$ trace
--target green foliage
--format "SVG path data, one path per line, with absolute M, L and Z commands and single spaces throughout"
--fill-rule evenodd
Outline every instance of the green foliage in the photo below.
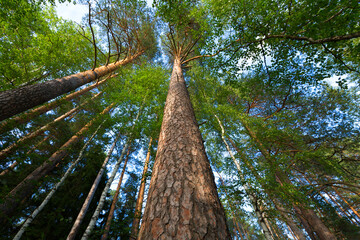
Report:
M 19 147 L 17 152 L 1 163 L 1 169 L 5 169 L 16 160 L 20 164 L 8 175 L 1 177 L 0 196 L 4 196 L 81 128 L 112 102 L 116 104 L 111 114 L 101 118 L 107 120 L 104 129 L 87 151 L 86 156 L 68 181 L 26 233 L 25 238 L 63 238 L 67 234 L 114 135 L 120 132 L 119 149 L 132 128 L 133 149 L 140 161 L 151 136 L 156 142 L 160 129 L 170 74 L 168 69 L 152 62 L 157 57 L 165 55 L 157 47 L 158 34 L 162 34 L 162 42 L 171 55 L 179 54 L 183 61 L 197 55 L 199 59 L 184 67 L 186 82 L 211 164 L 225 180 L 219 190 L 227 215 L 230 229 L 237 234 L 236 223 L 240 223 L 251 239 L 264 239 L 247 194 L 255 196 L 273 226 L 280 229 L 280 238 L 287 239 L 286 221 L 275 206 L 280 203 L 299 227 L 303 228 L 293 206 L 302 206 L 313 209 L 322 214 L 321 220 L 340 238 L 357 239 L 359 228 L 350 221 L 359 218 L 347 208 L 347 217 L 334 201 L 326 202 L 328 194 L 342 196 L 348 204 L 338 197 L 336 202 L 344 208 L 351 206 L 359 209 L 359 155 L 359 87 L 347 87 L 346 83 L 358 81 L 359 73 L 359 4 L 356 0 L 302 1 L 279 0 L 231 1 L 210 0 L 154 1 L 155 11 L 146 7 L 145 1 L 126 0 L 109 2 L 105 0 L 91 6 L 92 22 L 97 28 L 98 65 L 104 64 L 110 53 L 109 63 L 140 50 L 147 50 L 146 55 L 119 70 L 117 76 L 90 92 L 30 121 L 26 126 L 18 126 L 10 132 L 1 135 L 1 145 L 4 149 L 22 136 L 47 123 L 87 100 L 99 91 L 105 91 L 100 98 L 87 104 L 76 114 L 56 124 L 44 134 Z M 0 1 L 0 22 L 2 35 L 0 45 L 0 74 L 2 91 L 21 85 L 63 76 L 90 68 L 93 61 L 93 48 L 89 29 L 84 27 L 84 32 L 71 22 L 59 19 L 51 7 L 46 7 L 41 3 L 55 1 Z M 121 195 L 111 228 L 111 236 L 128 239 L 134 211 L 134 205 L 140 174 L 138 162 L 129 163 L 131 169 Z M 5 236 L 11 236 L 17 225 L 41 200 L 77 155 L 82 143 L 72 147 L 67 158 L 39 185 L 40 190 L 11 220 L 14 226 L 6 225 L 2 230 Z M 224 136 L 241 168 L 240 174 L 223 142 L 221 130 L 215 114 L 220 118 L 224 128 Z M 93 238 L 100 237 L 107 214 L 102 213 Z M 339 87 L 331 87 L 324 79 L 333 76 L 339 77 Z M 156 156 L 152 150 L 151 166 Z M 200 58 L 200 55 L 213 56 L 209 58 Z M 112 160 L 119 156 L 118 150 Z M 134 120 L 140 111 L 139 120 Z M 38 145 L 47 136 L 51 137 Z M 246 183 L 248 191 L 243 190 Z
M 18 23 L 13 22 L 17 20 L 4 18 L 0 19 L 2 27 L 1 30 L 2 40 L 0 44 L 0 73 L 4 81 L 1 86 L 2 90 L 17 87 L 23 84 L 31 84 L 36 82 L 68 75 L 77 72 L 85 70 L 89 67 L 91 60 L 89 57 L 91 53 L 91 45 L 87 40 L 77 33 L 77 26 L 72 22 L 61 19 L 57 17 L 53 8 L 47 7 L 44 11 L 39 8 L 33 9 L 29 18 L 28 23 L 26 18 L 22 21 Z

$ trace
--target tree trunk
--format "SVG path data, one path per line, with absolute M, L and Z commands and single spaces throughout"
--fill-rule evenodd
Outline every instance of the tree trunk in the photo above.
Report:
M 335 192 L 347 205 L 353 212 L 358 218 L 359 219 L 360 219 L 360 215 L 356 209 L 350 204 L 348 202 L 336 189 L 337 188 L 332 187 L 332 188 Z M 355 219 L 357 220 L 356 217 Z
M 30 133 L 18 140 L 14 143 L 4 149 L 3 148 L 0 152 L 0 160 L 4 159 L 6 157 L 10 154 L 21 144 L 34 138 L 38 136 L 47 130 L 54 124 L 64 119 L 72 114 L 76 112 L 90 101 L 93 100 L 102 94 L 104 92 L 100 92 L 94 96 L 89 100 L 86 101 L 62 115 L 56 118 L 56 119 L 49 123 L 45 125 Z
M 57 107 L 63 103 L 65 101 L 69 101 L 95 88 L 104 83 L 109 79 L 116 76 L 118 74 L 115 74 L 87 87 L 67 95 L 64 97 L 48 103 L 36 108 L 29 111 L 25 113 L 15 117 L 11 119 L 9 119 L 0 123 L 0 133 L 3 133 L 8 131 L 12 129 L 16 126 L 18 126 L 29 121 L 35 117 L 47 112 Z
M 23 201 L 30 195 L 40 179 L 46 175 L 53 169 L 54 169 L 59 162 L 66 156 L 70 147 L 81 139 L 83 135 L 95 121 L 97 118 L 95 117 L 73 136 L 64 144 L 59 148 L 59 150 L 52 154 L 52 156 L 36 169 L 31 173 L 21 182 L 8 194 L 0 205 L 0 223 L 4 223 L 8 221 L 8 220 L 19 205 L 21 201 Z M 112 104 L 105 109 L 104 109 L 100 115 L 107 113 L 111 109 L 114 104 Z
M 169 88 L 159 140 L 158 150 L 153 171 L 144 215 L 139 235 L 139 240 L 160 239 L 231 239 L 226 223 L 224 210 L 219 200 L 213 174 L 208 161 L 202 139 L 186 87 L 179 56 L 175 56 L 174 65 Z
M 137 115 L 135 119 L 134 124 L 131 129 L 129 135 L 129 136 L 122 150 L 121 155 L 118 160 L 114 166 L 111 174 L 103 190 L 96 209 L 93 214 L 89 223 L 81 239 L 82 240 L 87 240 L 89 237 L 95 225 L 101 211 L 105 202 L 108 191 L 113 181 L 121 163 L 125 153 L 131 143 L 132 139 L 132 132 L 137 122 L 141 112 L 142 106 L 141 106 Z
M 290 228 L 291 230 L 299 240 L 306 240 L 306 236 L 304 234 L 298 227 L 291 217 L 287 215 L 286 209 L 276 202 L 274 200 L 275 206 L 286 223 Z
M 105 121 L 102 122 L 93 134 L 84 145 L 80 152 L 79 153 L 78 157 L 71 165 L 60 180 L 52 189 L 40 205 L 41 206 L 37 207 L 27 219 L 13 239 L 14 240 L 19 240 L 26 229 L 31 223 L 35 217 L 39 214 L 48 203 L 59 187 L 63 184 L 66 179 L 71 173 L 71 172 L 80 161 L 82 159 L 83 153 L 91 141 L 95 136 L 102 125 Z
M 95 225 L 101 211 L 105 202 L 107 193 L 110 188 L 110 186 L 112 183 L 121 163 L 127 149 L 128 149 L 129 145 L 129 139 L 128 139 L 125 144 L 121 153 L 121 155 L 113 168 L 111 175 L 106 184 L 104 189 L 103 190 L 98 204 L 96 209 L 93 214 L 89 224 L 86 229 L 81 239 L 82 240 L 86 240 L 89 238 L 92 231 Z
M 274 238 L 268 225 L 266 224 L 267 218 L 262 215 L 264 215 L 262 210 L 260 209 L 261 203 L 259 205 L 258 201 L 250 191 L 250 187 L 245 180 L 245 178 L 243 174 L 243 172 L 240 165 L 233 154 L 233 153 L 225 138 L 225 131 L 223 126 L 220 120 L 216 114 L 214 114 L 214 115 L 218 122 L 221 129 L 221 136 L 224 143 L 228 152 L 236 167 L 237 168 L 239 177 L 242 182 L 244 182 L 243 187 L 250 200 L 250 202 L 254 210 L 260 226 L 263 232 L 266 239 L 269 240 L 273 240 Z
M 313 230 L 308 223 L 301 214 L 301 212 L 298 207 L 294 206 L 295 211 L 300 220 L 304 227 L 306 231 L 309 235 L 312 240 L 316 239 L 314 235 Z M 246 159 L 243 155 L 241 151 L 236 145 L 234 141 L 230 138 L 228 138 L 233 147 L 235 148 L 237 152 L 241 155 L 245 162 L 251 170 L 255 177 L 259 180 L 261 179 L 260 175 L 258 174 L 256 170 L 250 163 L 246 161 Z M 278 199 L 273 199 L 274 205 L 277 207 L 281 207 L 279 208 L 284 209 L 279 201 L 276 200 Z M 302 232 L 299 228 L 299 231 L 296 231 L 299 233 L 299 237 L 300 239 L 304 237 L 306 236 L 304 236 L 300 237 L 300 236 Z M 267 191 L 266 188 L 265 191 Z M 294 230 L 295 232 L 295 227 Z
M 144 52 L 140 50 L 138 53 L 120 61 L 104 66 L 99 67 L 93 70 L 90 70 L 65 77 L 44 82 L 32 85 L 6 91 L 0 93 L 0 121 L 27 110 L 36 106 L 42 104 L 63 94 L 71 91 L 87 83 L 94 81 L 107 74 L 111 73 L 123 65 L 127 64 Z
M 138 195 L 135 208 L 135 212 L 131 230 L 131 238 L 136 239 L 138 234 L 142 208 L 144 196 L 146 181 L 146 174 L 148 169 L 148 165 L 150 160 L 151 146 L 152 142 L 152 138 L 150 138 L 147 155 L 146 158 L 142 175 L 140 186 Z
M 98 173 L 95 180 L 91 187 L 87 196 L 77 217 L 67 238 L 67 240 L 73 240 L 75 237 L 83 220 L 93 198 L 101 179 L 105 170 L 105 168 L 110 158 L 118 140 L 121 135 L 119 131 L 118 137 L 117 136 L 112 145 L 103 163 L 101 168 Z
M 335 235 L 327 227 L 316 214 L 312 209 L 309 209 L 301 203 L 296 204 L 294 202 L 294 207 L 297 206 L 299 209 L 302 215 L 315 231 L 321 240 L 336 240 Z M 246 123 L 242 122 L 244 127 L 249 134 L 252 139 L 257 143 L 259 149 L 263 156 L 269 163 L 273 165 L 269 155 L 261 141 L 257 138 L 256 134 L 252 130 Z M 292 184 L 288 177 L 278 168 L 274 165 L 274 169 L 278 169 L 275 175 L 277 182 L 282 186 L 284 182 L 287 184 L 292 185 Z
M 108 216 L 105 226 L 103 236 L 102 234 L 101 240 L 106 240 L 108 237 L 112 220 L 118 199 L 123 178 L 126 168 L 130 153 L 131 149 L 131 147 L 128 148 L 128 149 L 126 158 L 124 164 L 119 181 L 118 182 L 117 188 L 115 194 L 114 194 L 112 202 Z M 131 144 L 132 143 L 128 144 L 131 145 Z

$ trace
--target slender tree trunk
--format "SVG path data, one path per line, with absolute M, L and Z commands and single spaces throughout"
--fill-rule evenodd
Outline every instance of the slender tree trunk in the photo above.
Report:
M 49 123 L 45 125 L 30 133 L 18 140 L 14 143 L 4 149 L 3 148 L 0 152 L 0 160 L 4 159 L 6 157 L 14 151 L 19 145 L 32 139 L 38 136 L 47 130 L 54 124 L 64 119 L 72 114 L 76 112 L 90 101 L 91 101 L 100 96 L 103 92 L 99 92 L 89 100 L 86 101 L 62 115 L 56 118 L 56 119 Z
M 357 225 L 357 223 L 349 213 L 342 207 L 338 201 L 330 192 L 326 192 L 326 193 L 328 196 L 332 201 L 351 222 L 355 225 Z M 337 214 L 340 218 L 344 218 L 343 217 L 339 212 L 340 211 L 335 210 Z M 334 204 L 330 204 L 322 194 L 321 195 L 326 202 L 331 205 L 333 205 Z
M 150 138 L 148 149 L 148 150 L 145 161 L 140 186 L 138 195 L 135 208 L 135 212 L 131 230 L 131 238 L 136 239 L 138 234 L 142 208 L 144 196 L 146 181 L 146 176 L 150 159 L 151 150 L 152 138 Z
M 106 196 L 110 187 L 111 183 L 112 183 L 121 163 L 127 149 L 128 149 L 129 145 L 129 139 L 128 139 L 122 150 L 121 155 L 118 160 L 113 169 L 110 177 L 106 184 L 105 188 L 104 188 L 95 212 L 93 214 L 89 224 L 86 229 L 81 239 L 82 240 L 86 240 L 89 238 L 92 231 L 95 225 L 101 211 L 105 202 Z
M 240 165 L 233 154 L 233 153 L 225 138 L 225 131 L 223 126 L 220 120 L 216 114 L 214 115 L 218 122 L 221 129 L 221 136 L 224 143 L 228 152 L 236 167 L 241 181 L 244 182 L 243 187 L 246 193 L 249 197 L 251 204 L 254 210 L 260 226 L 263 232 L 266 239 L 268 240 L 272 240 L 274 239 L 272 234 L 271 231 L 266 223 L 267 219 L 263 216 L 263 212 L 261 210 L 258 202 L 254 195 L 250 193 L 250 188 L 246 182 Z
M 26 154 L 29 154 L 35 150 L 41 145 L 47 141 L 51 136 L 50 134 L 44 138 L 35 145 L 29 150 L 28 150 Z
M 306 236 L 305 235 L 298 227 L 291 217 L 289 216 L 288 215 L 285 208 L 280 205 L 282 204 L 276 204 L 274 200 L 275 206 L 286 223 L 290 228 L 291 230 L 299 240 L 306 240 Z
M 121 135 L 120 131 L 118 135 L 119 136 L 117 136 L 108 152 L 106 157 L 103 163 L 101 168 L 98 173 L 85 200 L 79 213 L 71 229 L 67 238 L 67 240 L 73 240 L 75 237 L 83 220 L 97 189 L 98 186 L 105 170 L 107 164 L 110 158 L 118 140 Z
M 85 84 L 96 80 L 114 71 L 120 67 L 130 62 L 142 54 L 143 50 L 120 61 L 90 70 L 65 77 L 19 88 L 6 91 L 0 93 L 0 121 L 44 103 L 61 95 L 69 92 Z
M 82 240 L 87 240 L 89 237 L 95 225 L 106 199 L 105 199 L 109 189 L 113 181 L 121 163 L 125 153 L 131 143 L 132 139 L 132 132 L 137 122 L 141 112 L 142 106 L 141 106 L 136 117 L 133 125 L 130 131 L 129 136 L 124 146 L 120 157 L 113 168 L 112 172 L 103 190 L 97 207 L 93 214 L 89 224 L 88 225 L 81 239 Z
M 72 145 L 80 140 L 82 136 L 90 127 L 94 123 L 97 118 L 95 117 L 73 136 L 64 144 L 59 148 L 59 150 L 52 154 L 52 156 L 36 169 L 31 173 L 21 182 L 8 194 L 0 205 L 0 222 L 3 223 L 7 222 L 8 220 L 19 205 L 21 201 L 24 201 L 33 191 L 36 186 L 38 181 L 56 167 L 57 164 L 67 155 L 68 151 Z M 107 113 L 111 109 L 114 104 L 112 104 L 102 111 L 100 115 Z
M 242 157 L 256 178 L 256 179 L 260 180 L 261 178 L 254 167 L 249 163 L 243 155 L 241 151 L 236 145 L 234 141 L 230 138 L 228 138 L 230 142 L 235 149 Z M 297 208 L 294 207 L 295 211 L 296 209 L 299 211 L 296 211 L 297 214 L 300 219 L 301 223 L 303 224 L 311 239 L 315 239 L 312 228 L 310 226 L 307 222 L 300 214 L 300 212 L 299 208 L 295 207 Z M 293 227 L 294 227 L 293 231 L 298 233 L 299 235 L 299 239 L 306 239 L 306 238 L 303 233 L 300 229 L 297 229 L 296 225 L 289 225 Z M 284 209 L 282 206 L 282 205 L 277 199 L 273 199 L 274 204 L 277 208 Z
M 114 77 L 118 74 L 114 74 L 102 80 L 87 87 L 67 95 L 62 98 L 50 102 L 40 106 L 20 115 L 7 120 L 0 123 L 0 133 L 3 133 L 8 131 L 14 128 L 15 127 L 30 121 L 31 120 L 35 117 L 47 112 L 57 107 L 66 101 L 69 101 L 99 86 L 104 83 L 109 79 Z
M 299 203 L 297 206 L 301 212 L 302 215 L 306 220 L 313 228 L 321 240 L 336 240 L 336 238 L 334 234 L 327 227 L 316 214 L 312 209 L 309 209 L 302 205 L 304 204 Z M 247 131 L 252 139 L 256 142 L 258 146 L 260 151 L 266 160 L 271 164 L 273 164 L 270 158 L 269 159 L 269 154 L 266 150 L 264 146 L 261 141 L 257 138 L 256 134 L 252 130 L 246 123 L 242 122 L 242 123 L 244 127 Z M 291 181 L 288 178 L 284 173 L 280 171 L 280 169 L 275 167 L 275 169 L 278 169 L 276 173 L 275 172 L 277 182 L 282 185 L 283 185 L 285 181 L 286 184 L 292 185 Z
M 102 122 L 93 134 L 84 145 L 79 154 L 78 157 L 71 165 L 60 180 L 52 189 L 40 205 L 41 206 L 37 207 L 27 219 L 13 239 L 14 240 L 19 240 L 27 228 L 32 222 L 35 217 L 39 214 L 48 203 L 55 193 L 59 187 L 63 184 L 66 179 L 71 173 L 71 172 L 80 161 L 82 159 L 83 153 L 91 141 L 95 136 L 102 125 L 105 121 Z
M 160 239 L 230 239 L 229 231 L 226 224 L 225 213 L 218 196 L 211 167 L 206 155 L 202 139 L 186 87 L 179 56 L 175 56 L 174 65 L 169 88 L 159 140 L 158 149 L 150 185 L 146 207 L 139 235 L 139 240 Z
M 348 206 L 359 219 L 360 219 L 360 215 L 358 211 L 350 204 L 348 202 L 336 189 L 337 188 L 333 188 L 332 186 L 332 188 L 335 192 Z
M 114 215 L 114 213 L 118 199 L 123 178 L 126 168 L 130 153 L 131 149 L 131 147 L 128 148 L 128 149 L 126 158 L 124 164 L 119 181 L 118 182 L 117 188 L 113 197 L 112 203 L 110 209 L 107 220 L 105 225 L 104 232 L 101 238 L 101 240 L 106 240 L 108 237 L 112 220 Z M 129 145 L 131 146 L 131 142 Z
M 230 200 L 229 202 L 228 200 L 230 208 L 232 215 L 233 222 L 235 223 L 237 230 L 242 240 L 243 240 L 242 232 L 241 232 L 238 222 L 235 217 L 234 207 L 233 206 Z M 224 187 L 226 186 L 224 181 L 222 177 L 217 169 L 215 169 L 220 179 L 221 183 Z M 225 188 L 224 189 L 225 193 L 227 198 L 229 199 L 228 193 L 227 192 Z

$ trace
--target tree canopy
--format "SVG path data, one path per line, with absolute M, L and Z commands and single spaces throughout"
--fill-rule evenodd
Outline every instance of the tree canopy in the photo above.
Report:
M 360 235 L 360 117 L 359 102 L 360 52 L 360 3 L 354 0 L 255 0 L 251 1 L 195 0 L 155 0 L 151 7 L 143 0 L 109 0 L 79 1 L 75 4 L 85 4 L 89 11 L 80 24 L 58 17 L 54 6 L 68 1 L 0 0 L 0 102 L 7 104 L 3 111 L 23 105 L 17 114 L 0 122 L 0 234 L 5 239 L 106 239 L 104 230 L 109 224 L 108 234 L 111 239 L 149 239 L 149 234 L 158 239 L 183 231 L 185 236 L 210 238 L 220 222 L 191 215 L 199 224 L 191 234 L 185 227 L 188 215 L 207 208 L 211 193 L 197 192 L 197 186 L 211 186 L 213 180 L 217 187 L 216 191 L 226 216 L 222 239 L 244 239 L 321 239 L 358 239 Z M 199 154 L 196 140 L 182 147 L 187 135 L 197 134 L 190 123 L 172 120 L 175 114 L 186 114 L 187 109 L 194 109 L 194 124 L 200 131 L 206 153 L 204 165 L 193 166 Z M 152 211 L 152 204 L 163 207 L 168 200 L 174 214 L 165 213 L 157 221 L 171 225 L 180 210 L 177 229 L 159 229 L 146 223 L 157 218 Z M 145 198 L 143 224 L 138 237 L 132 221 L 140 216 L 136 212 L 137 198 Z M 26 105 L 27 98 L 18 101 L 10 96 L 31 96 L 35 99 L 48 94 L 43 102 Z M 196 178 L 181 175 L 189 170 L 194 173 L 204 168 Z M 221 216 L 222 212 L 215 207 L 205 214 Z M 180 174 L 165 170 L 166 160 Z M 172 130 L 186 134 L 177 138 L 171 138 Z M 74 235 L 69 237 L 82 212 L 85 208 Z M 158 184 L 154 183 L 164 172 L 166 181 Z M 145 181 L 144 197 L 137 191 Z M 174 154 L 179 160 L 174 167 L 170 160 Z M 181 187 L 176 185 L 177 178 L 184 177 Z M 185 183 L 189 180 L 195 186 L 193 191 Z M 202 232 L 205 225 L 214 227 L 206 232 Z M 199 198 L 204 199 L 203 205 L 196 205 Z M 145 164 L 147 151 L 151 160 Z M 206 178 L 207 164 L 211 178 Z M 116 203 L 112 205 L 113 196 L 118 196 Z M 161 196 L 164 201 L 155 203 Z M 183 80 L 184 90 L 179 90 Z M 114 217 L 108 222 L 109 214 Z

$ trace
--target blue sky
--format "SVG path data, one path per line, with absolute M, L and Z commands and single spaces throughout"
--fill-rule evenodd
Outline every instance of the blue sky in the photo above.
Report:
M 57 3 L 56 6 L 56 10 L 58 15 L 65 19 L 72 20 L 80 24 L 83 16 L 87 13 L 88 13 L 88 5 L 76 4 L 75 6 L 73 3 L 69 3 L 68 2 L 64 3 Z M 153 0 L 146 0 L 148 5 L 148 6 L 152 6 Z

